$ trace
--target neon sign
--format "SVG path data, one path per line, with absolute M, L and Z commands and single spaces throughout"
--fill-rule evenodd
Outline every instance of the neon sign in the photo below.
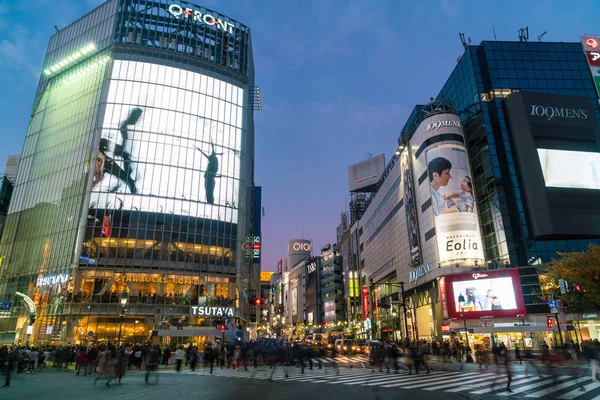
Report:
M 190 8 L 183 8 L 182 6 L 175 4 L 170 4 L 167 9 L 172 16 L 176 17 L 181 19 L 190 18 L 195 22 L 202 23 L 211 26 L 215 26 L 220 29 L 231 34 L 233 34 L 234 25 L 226 21 L 222 21 L 209 14 L 203 14 L 197 10 L 193 10 Z
M 596 39 L 592 38 L 588 38 L 586 41 L 586 44 L 590 47 L 594 49 L 598 47 L 598 41 Z

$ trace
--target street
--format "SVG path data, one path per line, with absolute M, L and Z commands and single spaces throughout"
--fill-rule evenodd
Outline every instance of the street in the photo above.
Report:
M 287 367 L 289 378 L 285 378 L 283 368 L 277 367 L 274 372 L 267 367 L 261 366 L 256 369 L 239 370 L 215 368 L 211 375 L 208 368 L 199 368 L 195 371 L 185 370 L 178 373 L 171 368 L 159 370 L 157 383 L 152 376 L 149 384 L 144 382 L 144 373 L 137 371 L 128 371 L 120 385 L 114 383 L 109 387 L 104 386 L 105 380 L 99 380 L 97 385 L 92 384 L 96 376 L 76 376 L 72 371 L 58 372 L 51 368 L 31 375 L 25 373 L 14 374 L 10 388 L 0 388 L 0 398 L 5 399 L 106 399 L 110 398 L 129 399 L 173 398 L 180 396 L 196 398 L 227 399 L 241 398 L 254 399 L 351 399 L 355 398 L 380 400 L 413 397 L 420 399 L 483 399 L 493 395 L 525 398 L 596 399 L 600 394 L 600 383 L 592 383 L 588 368 L 580 369 L 585 376 L 578 379 L 571 375 L 560 375 L 566 371 L 558 372 L 555 385 L 552 376 L 545 375 L 541 378 L 534 375 L 524 376 L 522 369 L 514 367 L 512 394 L 505 393 L 506 376 L 492 370 L 438 371 L 409 375 L 403 370 L 399 374 L 374 372 L 367 368 L 340 368 L 340 375 L 331 367 L 307 369 L 303 375 L 299 367 Z M 497 385 L 491 389 L 491 383 L 497 378 Z

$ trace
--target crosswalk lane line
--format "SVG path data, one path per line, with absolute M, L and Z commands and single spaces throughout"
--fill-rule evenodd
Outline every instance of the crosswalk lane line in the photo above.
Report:
M 546 395 L 569 387 L 575 385 L 580 388 L 580 384 L 587 381 L 591 379 L 590 377 L 584 377 L 586 378 L 581 378 L 564 382 L 555 386 L 533 393 L 526 395 L 526 397 L 531 397 L 536 398 L 541 397 Z
M 405 375 L 393 375 L 385 377 L 378 377 L 380 378 L 375 377 L 370 379 L 359 382 L 355 382 L 347 383 L 347 385 L 361 384 L 365 386 L 381 386 L 385 384 L 393 383 L 397 383 L 402 381 L 406 381 L 408 379 L 416 379 L 413 377 L 408 377 Z
M 421 374 L 423 375 L 416 375 L 404 376 L 407 377 L 401 380 L 399 379 L 397 383 L 381 386 L 386 388 L 393 387 L 397 387 L 405 385 L 412 382 L 416 382 L 431 381 L 432 378 L 431 375 Z M 465 375 L 461 372 L 453 372 L 451 373 L 447 373 L 442 375 L 437 375 L 442 379 L 454 377 L 458 375 Z
M 539 382 L 524 386 L 512 389 L 513 393 L 522 393 L 535 388 L 547 385 L 551 385 L 553 382 L 554 378 L 549 377 L 551 378 L 548 379 L 544 378 Z M 572 378 L 569 376 L 561 376 L 556 378 L 556 381 L 561 381 L 568 378 Z M 497 395 L 502 396 L 507 396 L 510 394 L 505 392 L 503 393 L 497 393 Z
M 357 379 L 364 377 L 364 379 L 372 379 L 366 377 L 370 376 L 364 373 L 362 373 L 356 372 L 358 373 L 352 374 L 345 374 L 340 376 L 340 380 L 339 378 L 335 383 L 341 383 L 353 382 Z M 356 371 L 360 371 L 362 370 L 358 370 Z M 374 375 L 370 375 L 371 377 Z M 330 383 L 334 383 L 335 382 L 332 382 Z
M 364 386 L 372 386 L 391 387 L 404 384 L 410 382 L 416 382 L 425 380 L 430 379 L 430 377 L 424 376 L 415 376 L 413 375 L 409 376 L 403 375 L 401 376 L 392 376 L 387 379 L 382 379 L 375 381 L 371 381 L 367 383 L 364 383 Z
M 452 383 L 448 382 L 445 382 L 441 385 L 439 385 L 431 387 L 424 388 L 424 390 L 435 390 L 449 388 L 456 386 L 464 386 L 465 382 L 456 382 Z M 473 379 L 469 379 L 469 383 L 481 382 L 483 381 L 490 380 L 490 378 L 495 375 L 492 373 L 485 373 L 487 374 L 482 374 L 477 377 Z
M 427 379 L 420 383 L 406 386 L 403 384 L 397 386 L 402 386 L 403 389 L 408 389 L 419 388 L 430 385 L 432 382 L 439 383 L 437 382 L 442 381 L 447 378 L 445 377 L 441 377 L 439 378 L 431 379 Z M 461 377 L 472 377 L 473 375 L 477 375 L 480 373 L 476 372 L 478 373 L 465 373 L 461 374 Z
M 585 385 L 584 386 L 585 391 L 580 391 L 580 389 L 579 388 L 558 396 L 558 399 L 568 400 L 573 399 L 581 395 L 597 388 L 600 387 L 600 382 L 592 382 L 592 383 Z
M 536 376 L 537 377 L 531 377 L 517 380 L 513 380 L 511 384 L 513 387 L 518 385 L 520 384 L 527 383 L 535 381 L 539 381 L 541 379 Z M 483 394 L 499 390 L 489 387 L 487 388 L 482 389 L 475 391 L 469 393 L 474 394 Z M 508 380 L 504 377 L 504 381 Z M 497 381 L 500 382 L 500 380 Z
M 443 391 L 450 392 L 459 392 L 479 388 L 483 386 L 487 386 L 489 389 L 489 385 L 485 382 L 478 382 L 480 383 L 470 384 L 465 385 L 455 388 L 449 389 Z M 495 381 L 497 387 L 501 384 L 503 384 L 509 379 L 506 377 L 502 378 Z M 489 391 L 494 391 L 490 387 Z

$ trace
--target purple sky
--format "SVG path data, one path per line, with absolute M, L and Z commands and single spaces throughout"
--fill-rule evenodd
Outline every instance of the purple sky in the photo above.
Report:
M 252 29 L 257 84 L 261 87 L 263 112 L 256 115 L 256 183 L 263 188 L 263 270 L 274 270 L 278 259 L 285 257 L 287 241 L 297 238 L 313 239 L 316 250 L 326 243 L 334 243 L 341 212 L 348 208 L 347 166 L 364 159 L 367 153 L 385 153 L 388 161 L 404 122 L 415 104 L 425 102 L 437 94 L 463 52 L 457 32 L 463 32 L 477 44 L 482 40 L 493 40 L 493 25 L 499 40 L 516 40 L 518 28 L 529 26 L 530 41 L 546 30 L 545 41 L 576 41 L 584 33 L 598 32 L 597 17 L 600 13 L 600 3 L 593 0 L 572 2 L 524 1 L 485 2 L 440 0 L 420 2 L 315 0 L 290 1 L 254 0 L 198 0 L 194 2 L 214 9 L 247 25 Z M 0 133 L 0 172 L 8 155 L 21 152 L 45 49 L 55 24 L 62 28 L 102 2 L 95 0 L 30 0 L 26 2 L 0 1 L 0 119 L 3 123 Z

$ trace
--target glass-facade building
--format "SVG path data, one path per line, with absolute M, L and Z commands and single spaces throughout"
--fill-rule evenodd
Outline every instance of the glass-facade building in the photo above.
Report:
M 142 0 L 110 0 L 55 34 L 50 41 L 22 153 L 22 158 L 0 246 L 0 300 L 14 302 L 11 311 L 0 316 L 0 332 L 15 332 L 14 340 L 25 342 L 30 310 L 14 296 L 17 291 L 31 297 L 38 316 L 28 339 L 37 343 L 82 343 L 91 331 L 96 341 L 116 341 L 121 324 L 123 341 L 143 341 L 153 335 L 168 336 L 169 326 L 185 326 L 193 343 L 217 334 L 218 319 L 190 315 L 190 305 L 234 307 L 239 325 L 248 319 L 248 295 L 259 282 L 252 279 L 252 251 L 243 245 L 253 237 L 254 210 L 254 136 L 253 123 L 254 69 L 249 28 L 223 15 L 192 4 Z M 126 316 L 119 317 L 125 302 Z
M 560 251 L 587 250 L 589 243 L 599 244 L 599 239 L 543 240 L 533 239 L 528 227 L 528 219 L 518 169 L 515 165 L 513 144 L 509 124 L 506 119 L 504 101 L 511 93 L 521 91 L 586 97 L 592 99 L 596 120 L 600 125 L 600 111 L 598 105 L 598 97 L 581 43 L 521 42 L 483 41 L 480 45 L 468 47 L 437 97 L 454 101 L 463 119 L 477 200 L 486 260 L 494 267 L 507 266 L 520 267 L 544 264 L 557 257 Z M 547 312 L 540 289 L 538 277 L 534 268 L 521 268 L 521 280 L 525 303 L 529 305 L 528 312 Z

